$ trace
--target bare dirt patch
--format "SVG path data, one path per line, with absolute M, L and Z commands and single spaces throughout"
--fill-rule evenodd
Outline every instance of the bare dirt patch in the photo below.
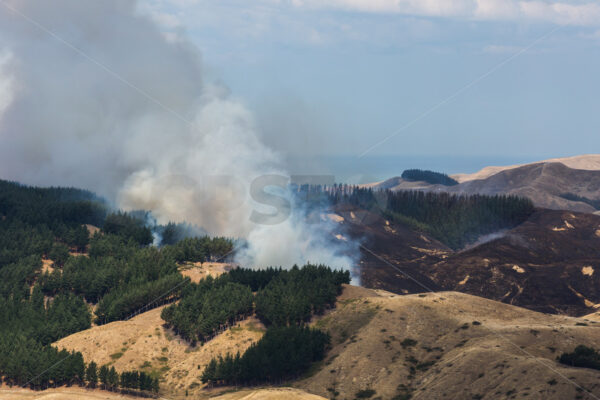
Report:
M 197 283 L 208 276 L 217 277 L 229 271 L 233 266 L 228 263 L 208 262 L 202 263 L 198 262 L 194 263 L 188 262 L 180 266 L 179 270 L 182 275 L 190 278 L 192 282 Z
M 54 270 L 53 265 L 54 267 L 54 262 L 51 260 L 42 258 L 42 268 L 41 273 L 52 273 Z
M 88 224 L 85 225 L 85 226 L 87 229 L 90 236 L 92 236 L 99 232 L 100 232 L 100 228 L 96 227 L 96 226 Z

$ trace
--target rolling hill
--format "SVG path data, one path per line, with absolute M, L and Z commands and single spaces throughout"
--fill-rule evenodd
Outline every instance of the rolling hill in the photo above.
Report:
M 446 290 L 459 291 L 539 311 L 580 316 L 594 312 L 600 302 L 600 274 L 596 271 L 600 266 L 600 217 L 592 214 L 550 210 L 538 210 L 522 224 L 512 229 L 484 236 L 479 242 L 462 251 L 453 251 L 424 232 L 417 231 L 405 225 L 387 220 L 373 212 L 350 207 L 339 207 L 337 211 L 340 232 L 361 242 L 360 277 L 363 286 L 404 294 Z
M 591 205 L 600 200 L 600 155 L 591 155 L 562 159 L 554 159 L 526 165 L 503 167 L 488 167 L 474 174 L 460 174 L 451 176 L 461 183 L 454 186 L 432 185 L 425 182 L 411 182 L 398 177 L 366 186 L 375 188 L 395 190 L 422 190 L 463 194 L 485 194 L 489 195 L 504 194 L 512 194 L 530 198 L 538 208 L 559 209 L 593 213 L 600 211 L 597 206 Z
M 600 391 L 600 371 L 567 367 L 558 363 L 556 357 L 582 343 L 592 346 L 600 347 L 600 323 L 571 317 L 547 315 L 457 292 L 444 292 L 401 296 L 379 290 L 373 290 L 347 285 L 333 310 L 313 320 L 312 324 L 332 334 L 332 347 L 324 361 L 314 367 L 308 375 L 292 384 L 297 390 L 268 387 L 224 394 L 221 399 L 261 399 L 292 398 L 311 400 L 321 398 L 352 399 L 361 391 L 374 390 L 373 398 L 392 399 L 411 394 L 413 399 L 477 398 L 482 399 L 505 398 L 558 399 L 572 398 L 592 399 L 584 390 Z M 197 377 L 207 362 L 206 354 L 210 352 L 225 352 L 229 347 L 246 346 L 245 342 L 254 340 L 258 334 L 246 328 L 231 328 L 201 348 L 192 349 L 175 337 L 169 338 L 155 309 L 127 321 L 92 328 L 61 340 L 57 345 L 80 350 L 88 357 L 100 363 L 110 360 L 110 354 L 125 353 L 113 362 L 117 369 L 129 367 L 129 352 L 138 362 L 144 359 L 171 367 L 164 371 L 163 396 L 172 399 L 186 398 L 185 391 L 196 398 L 209 398 L 232 388 L 206 390 Z M 169 359 L 163 363 L 158 357 L 162 353 Z M 123 346 L 130 346 L 124 353 Z M 168 347 L 164 353 L 161 346 Z
M 486 167 L 481 170 L 471 174 L 456 174 L 452 175 L 453 178 L 462 183 L 467 181 L 484 179 L 500 172 L 521 167 L 527 165 L 542 163 L 560 163 L 572 169 L 596 171 L 600 170 L 600 154 L 589 154 L 587 155 L 583 155 L 568 157 L 549 159 L 534 163 L 508 166 L 492 166 Z

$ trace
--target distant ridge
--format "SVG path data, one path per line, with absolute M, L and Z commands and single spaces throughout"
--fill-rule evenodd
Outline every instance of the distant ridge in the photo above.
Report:
M 506 194 L 522 196 L 530 198 L 537 207 L 543 208 L 591 213 L 600 213 L 600 209 L 594 206 L 600 199 L 600 154 L 592 154 L 565 158 L 551 159 L 528 164 L 499 167 L 495 166 L 487 167 L 473 174 L 459 174 L 450 176 L 461 183 L 454 186 L 433 185 L 422 181 L 408 181 L 397 176 L 381 182 L 363 186 L 380 189 L 399 190 L 419 190 L 465 194 L 475 194 L 498 195 Z
M 477 172 L 470 174 L 463 173 L 451 175 L 451 177 L 461 183 L 463 182 L 487 178 L 500 172 L 521 167 L 528 165 L 548 163 L 560 163 L 572 169 L 587 170 L 600 170 L 600 154 L 590 154 L 586 155 L 550 159 L 532 163 L 507 166 L 489 166 L 484 168 Z

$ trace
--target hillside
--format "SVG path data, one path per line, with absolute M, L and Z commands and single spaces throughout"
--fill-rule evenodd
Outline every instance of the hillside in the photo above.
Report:
M 542 399 L 589 398 L 564 377 L 596 393 L 600 391 L 600 371 L 566 367 L 556 362 L 557 355 L 571 350 L 578 344 L 600 347 L 600 323 L 569 317 L 547 315 L 457 292 L 445 292 L 403 296 L 347 285 L 338 300 L 335 309 L 313 321 L 313 325 L 332 333 L 332 347 L 325 361 L 315 366 L 310 374 L 292 385 L 306 392 L 291 392 L 287 389 L 265 389 L 228 393 L 219 398 L 226 400 L 283 398 L 319 399 L 309 393 L 327 398 L 352 399 L 359 390 L 372 388 L 383 400 L 411 392 L 414 399 L 482 398 L 520 398 Z M 260 333 L 247 327 L 231 329 L 195 351 L 175 337 L 170 339 L 155 309 L 129 320 L 92 328 L 59 341 L 58 345 L 76 348 L 98 363 L 112 361 L 117 369 L 127 367 L 145 359 L 164 369 L 163 396 L 174 399 L 185 398 L 185 390 L 195 398 L 208 398 L 227 388 L 216 391 L 207 390 L 194 382 L 206 363 L 207 355 L 240 348 L 259 337 Z M 122 356 L 113 361 L 109 355 L 122 352 Z
M 92 362 L 113 367 L 121 376 L 118 385 L 126 389 L 132 373 L 157 383 L 155 390 L 171 399 L 224 395 L 226 399 L 294 397 L 312 400 L 312 394 L 332 398 L 391 398 L 466 398 L 505 397 L 573 398 L 572 387 L 540 371 L 541 382 L 518 374 L 534 370 L 541 360 L 556 367 L 556 356 L 581 344 L 598 347 L 596 327 L 600 298 L 598 269 L 600 258 L 600 217 L 589 213 L 537 209 L 528 201 L 517 197 L 457 196 L 418 192 L 387 192 L 382 200 L 370 191 L 339 186 L 326 195 L 340 199 L 322 215 L 336 227 L 332 240 L 357 243 L 362 253 L 357 270 L 363 286 L 388 292 L 347 286 L 332 311 L 343 282 L 350 282 L 350 272 L 336 272 L 324 266 L 306 265 L 301 268 L 264 270 L 232 269 L 232 264 L 215 261 L 230 253 L 233 241 L 223 238 L 190 238 L 162 247 L 147 246 L 152 233 L 135 214 L 108 213 L 98 233 L 90 237 L 88 218 L 96 210 L 84 208 L 79 218 L 52 231 L 32 220 L 27 226 L 30 210 L 22 207 L 0 221 L 5 259 L 19 262 L 0 264 L 3 329 L 0 345 L 4 382 L 41 389 L 57 385 L 61 388 L 38 394 L 51 398 L 113 398 L 114 393 L 77 389 L 79 383 L 94 381 L 81 371 Z M 567 373 L 582 385 L 595 391 L 596 372 L 577 369 Z M 84 258 L 64 243 L 81 232 L 85 237 Z M 332 347 L 323 361 L 327 339 L 322 332 L 296 327 L 311 320 L 313 325 L 332 334 Z M 8 397 L 37 398 L 38 393 L 4 388 Z M 286 382 L 294 379 L 297 391 L 258 385 Z M 251 384 L 252 390 L 232 393 L 230 385 Z M 80 205 L 58 201 L 55 207 L 66 210 Z M 44 212 L 44 201 L 31 202 L 39 212 Z M 63 358 L 65 372 L 52 366 Z M 17 240 L 35 231 L 32 241 Z M 517 346 L 497 340 L 508 336 Z M 564 316 L 586 315 L 587 321 Z M 165 302 L 173 304 L 161 317 Z M 216 368 L 202 377 L 208 364 Z M 45 217 L 51 222 L 56 218 L 54 211 Z M 478 237 L 477 244 L 459 247 Z M 536 313 L 531 310 L 564 315 L 556 316 Z M 224 279 L 212 279 L 228 272 Z
M 185 341 L 163 326 L 164 322 L 160 317 L 161 307 L 139 315 L 127 321 L 119 321 L 96 327 L 77 333 L 62 339 L 55 343 L 56 347 L 80 351 L 86 360 L 93 360 L 100 365 L 107 364 L 113 365 L 119 372 L 135 369 L 161 374 L 161 391 L 172 395 L 184 395 L 186 390 L 190 393 L 197 393 L 200 389 L 199 378 L 204 368 L 212 357 L 229 352 L 235 353 L 239 351 L 243 353 L 248 347 L 262 336 L 264 328 L 256 319 L 250 319 L 220 335 L 203 346 L 192 347 Z
M 583 386 L 596 394 L 600 393 L 600 371 L 566 367 L 556 362 L 556 356 L 582 343 L 598 347 L 600 343 L 600 324 L 569 317 L 547 315 L 456 292 L 443 292 L 432 294 L 398 296 L 386 292 L 347 287 L 335 310 L 315 324 L 333 333 L 335 346 L 319 370 L 295 385 L 314 393 L 338 399 L 356 398 L 360 390 L 374 389 L 373 399 L 379 396 L 384 399 L 398 398 L 425 399 L 488 399 L 511 398 L 546 399 L 592 399 L 575 385 Z
M 48 389 L 41 393 L 29 390 L 21 389 L 12 389 L 4 388 L 0 389 L 0 393 L 3 400 L 126 400 L 141 399 L 138 397 L 129 396 L 100 390 L 96 390 L 70 387 L 70 388 Z M 266 389 L 243 390 L 225 394 L 211 398 L 218 400 L 275 400 L 283 398 L 293 400 L 323 400 L 326 398 L 304 392 L 303 390 L 291 388 L 270 388 Z
M 1 387 L 0 392 L 2 400 L 128 400 L 139 399 L 139 397 L 128 396 L 97 389 L 96 390 L 73 387 L 69 387 L 53 389 L 49 389 L 42 392 L 18 388 L 13 388 Z
M 594 215 L 564 211 L 538 211 L 525 223 L 511 230 L 499 234 L 496 239 L 464 251 L 450 255 L 445 259 L 424 266 L 432 280 L 447 289 L 460 291 L 493 299 L 539 311 L 575 315 L 585 315 L 598 308 L 600 301 L 600 275 L 596 270 L 600 265 L 600 217 Z
M 308 393 L 298 389 L 290 388 L 271 388 L 267 389 L 247 390 L 241 390 L 219 396 L 213 398 L 216 400 L 277 400 L 281 399 L 298 400 L 323 400 L 326 398 Z
M 342 206 L 335 209 L 340 232 L 351 238 L 361 241 L 360 278 L 362 286 L 385 289 L 399 293 L 409 293 L 422 292 L 425 286 L 434 290 L 441 288 L 418 268 L 420 262 L 431 255 L 437 259 L 451 252 L 448 247 L 424 233 L 418 233 L 406 226 L 389 221 L 372 211 L 346 206 Z M 403 270 L 407 271 L 414 280 L 392 269 L 381 258 L 397 266 L 401 265 Z
M 548 159 L 531 164 L 546 163 L 560 163 L 572 169 L 585 170 L 600 170 L 600 154 L 589 154 L 570 157 Z M 525 166 L 530 164 L 519 164 L 521 165 L 501 166 L 488 166 L 474 173 L 468 174 L 455 174 L 451 176 L 461 183 L 467 181 L 485 179 L 500 172 Z
M 474 193 L 487 194 L 513 194 L 528 197 L 539 207 L 554 209 L 565 209 L 582 212 L 594 212 L 598 210 L 588 204 L 578 201 L 565 200 L 561 195 L 568 193 L 593 200 L 600 200 L 600 170 L 582 170 L 570 168 L 561 163 L 548 163 L 539 163 L 502 171 L 487 178 L 467 181 L 450 188 L 449 192 L 470 194 Z
M 476 173 L 469 175 L 461 174 L 451 176 L 461 183 L 453 186 L 433 185 L 426 182 L 413 182 L 396 177 L 366 186 L 379 189 L 402 190 L 420 190 L 455 193 L 460 194 L 484 194 L 488 195 L 505 194 L 519 195 L 530 198 L 538 208 L 560 209 L 591 213 L 598 212 L 598 208 L 588 203 L 600 200 L 600 155 L 591 155 L 564 159 L 554 159 L 526 165 L 505 167 L 488 167 Z M 588 202 L 565 198 L 566 193 L 588 199 Z
M 512 229 L 498 232 L 482 237 L 479 242 L 461 251 L 453 251 L 427 234 L 403 224 L 384 219 L 377 213 L 353 207 L 336 207 L 339 232 L 361 241 L 360 275 L 362 285 L 401 294 L 416 293 L 427 291 L 450 290 L 463 292 L 549 313 L 565 313 L 576 316 L 592 313 L 600 302 L 600 274 L 594 271 L 600 266 L 600 217 L 592 214 L 550 210 L 538 210 L 522 224 Z

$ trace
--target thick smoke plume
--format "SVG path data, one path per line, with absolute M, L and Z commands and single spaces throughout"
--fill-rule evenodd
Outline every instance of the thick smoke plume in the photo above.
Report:
M 249 196 L 250 183 L 256 178 L 268 174 L 286 175 L 279 156 L 261 141 L 251 114 L 225 87 L 204 82 L 200 52 L 185 39 L 166 36 L 153 22 L 138 13 L 135 1 L 113 0 L 90 2 L 63 0 L 44 2 L 30 0 L 4 1 L 0 5 L 0 174 L 2 178 L 40 185 L 69 185 L 92 189 L 113 200 L 118 207 L 125 209 L 149 209 L 159 223 L 186 221 L 201 227 L 211 234 L 246 238 L 249 244 L 241 256 L 246 263 L 258 266 L 321 262 L 336 267 L 349 267 L 352 263 L 348 250 L 332 240 L 332 227 L 324 224 L 305 224 L 302 213 L 295 208 L 286 220 L 273 226 L 252 222 L 249 216 L 258 206 Z

